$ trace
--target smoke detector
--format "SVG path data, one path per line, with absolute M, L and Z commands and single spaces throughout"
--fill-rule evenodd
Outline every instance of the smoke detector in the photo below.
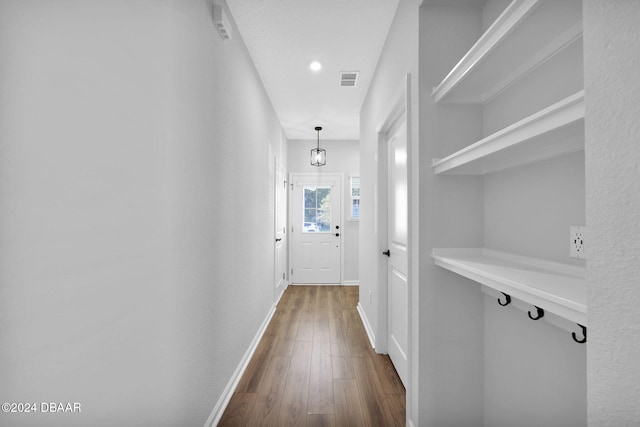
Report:
M 340 72 L 340 86 L 345 87 L 355 87 L 357 83 L 359 72 L 357 71 L 342 71 L 344 72 Z
M 212 12 L 214 25 L 221 38 L 226 41 L 231 39 L 231 26 L 229 22 L 222 6 L 214 3 Z

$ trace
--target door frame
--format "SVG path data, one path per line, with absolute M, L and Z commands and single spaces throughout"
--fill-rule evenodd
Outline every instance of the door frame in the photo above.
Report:
M 289 201 L 289 206 L 287 222 L 287 231 L 290 236 L 292 232 L 292 222 L 295 217 L 294 212 L 295 207 L 293 195 L 294 181 L 296 177 L 311 178 L 338 178 L 340 189 L 340 210 L 339 214 L 340 230 L 340 234 L 339 238 L 340 244 L 340 279 L 339 284 L 344 285 L 344 258 L 345 254 L 344 247 L 344 217 L 345 207 L 344 199 L 345 195 L 344 191 L 345 173 L 320 173 L 298 172 L 291 172 L 288 177 L 289 181 L 289 194 L 287 197 Z M 295 278 L 291 274 L 294 246 L 292 240 L 294 239 L 289 239 L 288 258 L 288 263 L 289 269 L 288 273 L 289 279 L 289 284 L 296 284 Z
M 413 278 L 413 254 L 414 242 L 412 204 L 413 191 L 412 166 L 412 160 L 411 94 L 411 74 L 406 74 L 399 88 L 396 92 L 390 107 L 382 117 L 376 129 L 378 141 L 377 217 L 378 253 L 381 260 L 386 256 L 381 253 L 388 248 L 388 161 L 387 146 L 388 134 L 403 116 L 406 123 L 407 169 L 407 191 L 408 199 L 407 224 L 408 228 L 407 251 L 407 269 L 408 295 L 407 307 L 408 325 L 406 407 L 408 418 L 412 411 L 413 391 L 417 382 L 414 373 L 414 355 L 418 347 L 417 336 L 417 310 L 413 310 L 418 297 L 418 287 Z M 388 292 L 389 288 L 387 262 L 378 262 L 378 303 L 377 310 L 378 320 L 375 334 L 376 352 L 386 354 L 388 350 Z
M 287 231 L 288 225 L 288 195 L 287 174 L 279 158 L 275 155 L 274 159 L 274 254 L 274 304 L 277 304 L 284 292 L 288 286 L 288 252 L 287 248 L 288 244 L 288 235 Z M 279 269 L 277 251 L 279 246 L 283 246 L 284 277 L 280 278 L 276 278 L 276 273 Z M 279 216 L 280 212 L 284 213 L 284 229 L 280 233 L 279 226 Z M 278 196 L 279 186 L 284 184 L 283 200 L 279 200 Z M 281 239 L 280 241 L 275 239 Z

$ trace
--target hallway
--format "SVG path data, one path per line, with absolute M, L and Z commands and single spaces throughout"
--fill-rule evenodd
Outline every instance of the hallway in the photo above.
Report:
M 219 426 L 405 426 L 405 391 L 388 357 L 376 354 L 371 348 L 357 311 L 358 287 L 330 286 L 290 286 L 285 292 L 270 323 L 221 420 Z
M 640 421 L 640 120 L 640 1 L 574 0 L 279 0 L 273 3 L 248 0 L 0 0 L 0 365 L 1 427 L 213 427 L 217 425 L 405 425 L 412 427 L 640 426 Z M 294 263 L 295 233 L 323 229 L 324 215 L 341 214 L 328 235 L 341 255 L 339 286 L 294 286 L 300 271 Z M 407 361 L 405 391 L 387 357 L 376 354 L 369 344 L 386 351 L 396 324 L 408 330 L 397 337 Z M 318 203 L 318 189 L 329 174 L 340 174 L 340 206 Z M 294 204 L 296 174 L 315 176 L 315 203 Z M 42 403 L 78 407 L 83 411 L 65 414 L 40 410 Z M 311 157 L 313 150 L 326 150 L 321 168 Z M 394 180 L 401 195 L 394 203 L 388 182 Z

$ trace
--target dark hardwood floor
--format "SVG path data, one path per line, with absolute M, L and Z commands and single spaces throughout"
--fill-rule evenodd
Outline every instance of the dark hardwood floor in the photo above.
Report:
M 358 298 L 358 286 L 290 286 L 284 294 L 271 321 L 250 362 L 218 426 L 405 426 L 405 390 L 388 356 L 376 354 L 371 347 L 356 309 Z

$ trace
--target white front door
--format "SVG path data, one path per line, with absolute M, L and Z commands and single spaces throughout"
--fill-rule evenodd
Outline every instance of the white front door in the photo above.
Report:
M 275 226 L 274 261 L 275 301 L 278 301 L 285 289 L 287 284 L 286 277 L 287 262 L 286 251 L 286 204 L 287 188 L 286 175 L 284 169 L 276 157 L 275 166 L 275 181 L 274 185 L 275 191 Z
M 341 284 L 341 243 L 342 239 L 341 218 L 341 175 L 312 175 L 294 174 L 291 178 L 293 193 L 290 212 L 291 223 L 291 264 L 290 279 L 292 283 L 307 284 Z
M 388 347 L 389 355 L 405 387 L 407 386 L 408 323 L 408 184 L 406 120 L 403 115 L 396 123 L 387 135 L 388 221 Z

